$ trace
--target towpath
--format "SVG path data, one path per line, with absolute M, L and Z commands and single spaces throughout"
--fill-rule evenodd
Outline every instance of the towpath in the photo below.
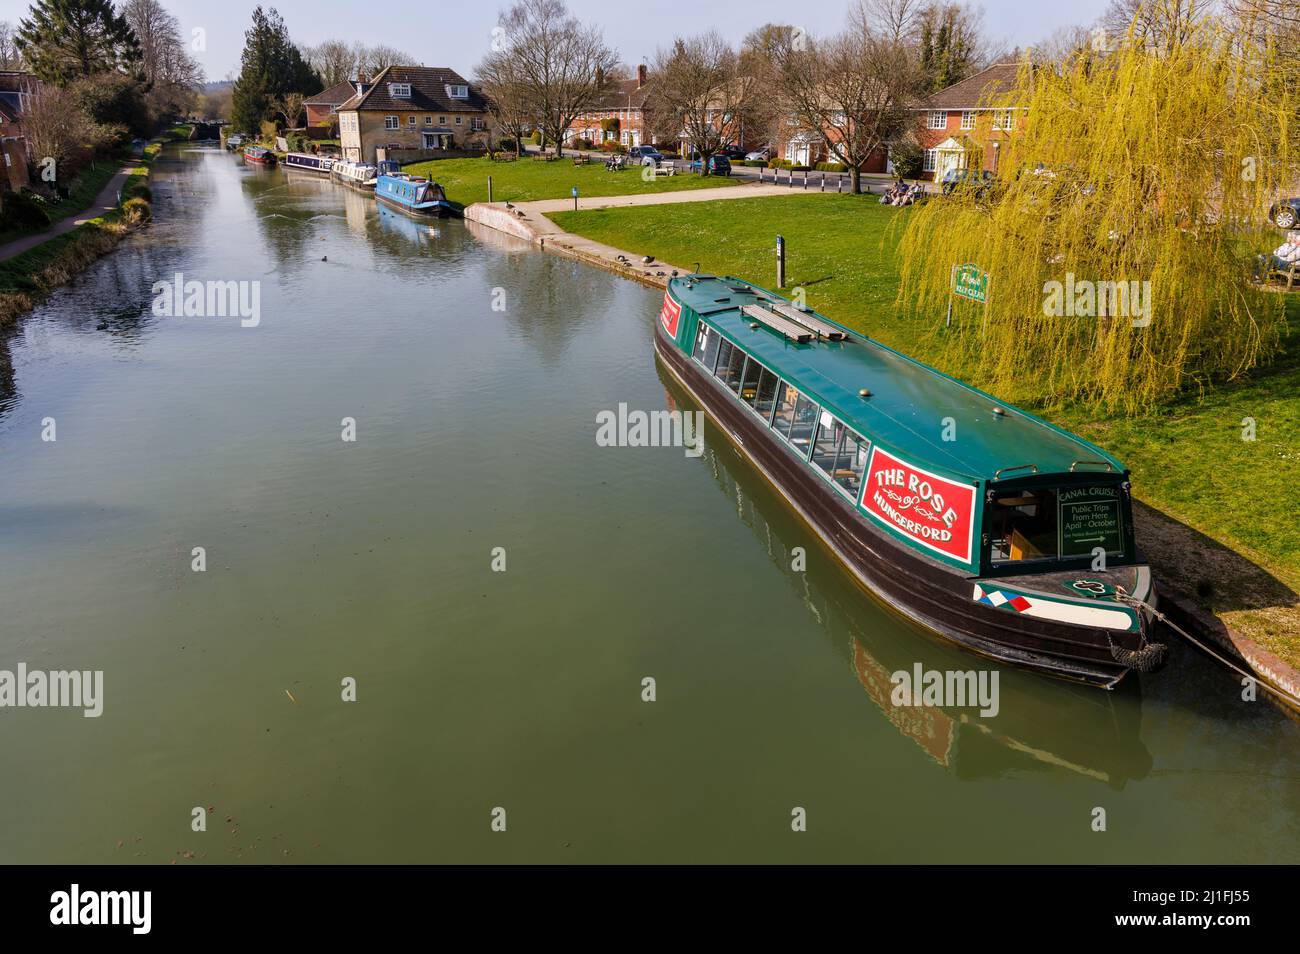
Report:
M 21 254 L 58 236 L 69 232 L 92 219 L 100 217 L 116 208 L 118 191 L 122 188 L 130 174 L 140 164 L 133 162 L 122 167 L 99 192 L 92 203 L 80 212 L 69 215 L 53 224 L 47 229 L 0 244 L 0 261 L 4 261 Z

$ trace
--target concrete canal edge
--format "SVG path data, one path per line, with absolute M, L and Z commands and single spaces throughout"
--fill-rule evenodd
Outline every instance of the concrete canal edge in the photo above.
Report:
M 509 206 L 505 203 L 476 203 L 464 208 L 465 219 L 527 241 L 545 251 L 579 260 L 652 287 L 665 288 L 673 272 L 685 274 L 688 269 L 657 261 L 651 265 L 642 264 L 643 254 L 618 249 L 564 231 L 527 203 Z
M 642 253 L 619 249 L 565 231 L 547 218 L 538 206 L 549 207 L 552 203 L 501 203 L 475 203 L 463 209 L 466 220 L 519 238 L 545 251 L 575 259 L 652 287 L 665 288 L 672 273 L 687 274 L 689 269 L 667 263 L 642 264 Z M 1300 671 L 1185 596 L 1166 586 L 1160 586 L 1160 607 L 1175 624 L 1296 698 L 1300 698 Z M 1279 699 L 1265 690 L 1264 695 L 1277 700 L 1291 714 L 1300 717 L 1294 702 Z

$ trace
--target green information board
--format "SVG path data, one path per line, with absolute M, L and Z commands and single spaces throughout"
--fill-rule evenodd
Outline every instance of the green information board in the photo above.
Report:
M 1062 556 L 1087 556 L 1096 548 L 1101 547 L 1108 553 L 1119 553 L 1123 552 L 1122 511 L 1119 487 L 1090 487 L 1062 490 L 1059 495 L 1060 552 Z
M 987 303 L 990 275 L 971 262 L 955 266 L 953 273 L 953 295 L 981 303 Z

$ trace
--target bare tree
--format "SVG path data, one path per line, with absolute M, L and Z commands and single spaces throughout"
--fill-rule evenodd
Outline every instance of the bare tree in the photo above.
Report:
M 1113 40 L 1123 37 L 1132 29 L 1134 40 L 1141 45 L 1164 49 L 1186 40 L 1194 28 L 1214 12 L 1215 0 L 1112 0 L 1101 19 L 1101 25 Z
M 320 75 L 325 89 L 352 79 L 357 75 L 358 50 L 345 41 L 337 39 L 328 39 L 317 45 L 305 49 L 304 54 L 312 68 Z
M 181 34 L 179 21 L 156 0 L 126 0 L 119 9 L 137 39 L 141 54 L 140 66 L 148 88 L 147 101 L 154 119 L 164 119 L 184 110 L 192 103 L 203 80 L 203 70 L 190 55 Z
M 63 167 L 78 167 L 91 154 L 114 137 L 115 130 L 95 124 L 80 106 L 73 92 L 50 84 L 44 84 L 38 93 L 32 96 L 22 118 L 24 132 L 37 159 L 53 158 L 60 180 L 67 178 Z
M 922 22 L 929 4 L 926 0 L 859 0 L 849 11 L 849 28 L 857 32 L 874 34 L 884 39 L 899 42 L 915 43 L 918 39 Z
M 503 14 L 500 25 L 504 31 L 499 40 L 500 51 L 517 61 L 516 75 L 522 84 L 519 93 L 529 105 L 542 132 L 554 142 L 557 155 L 561 155 L 565 134 L 576 117 L 593 107 L 608 88 L 610 79 L 618 71 L 618 54 L 607 46 L 599 28 L 582 24 L 570 14 L 563 0 L 520 0 Z
M 535 122 L 538 114 L 532 95 L 532 88 L 524 76 L 519 62 L 506 49 L 491 51 L 477 67 L 475 82 L 489 101 L 489 111 L 495 120 L 496 128 L 513 140 L 516 156 L 521 157 L 523 153 L 522 138 Z
M 14 41 L 16 31 L 11 23 L 7 21 L 0 21 L 0 69 L 9 70 L 23 69 L 23 58 Z
M 1044 64 L 1063 64 L 1082 54 L 1086 55 L 1093 51 L 1094 41 L 1094 29 L 1079 25 L 1058 28 L 1046 38 L 1031 47 L 1029 54 L 1035 63 Z
M 728 144 L 739 141 L 745 110 L 753 101 L 758 82 L 754 74 L 743 69 L 740 55 L 715 30 L 695 36 L 676 39 L 670 49 L 657 51 L 654 63 L 655 82 L 650 98 L 657 110 L 676 121 L 679 135 L 700 158 L 702 174 L 708 175 L 708 160 Z
M 843 33 L 825 40 L 804 42 L 802 49 L 792 43 L 779 50 L 775 64 L 777 85 L 788 121 L 804 135 L 820 141 L 830 155 L 850 169 L 854 194 L 861 191 L 861 170 L 872 155 L 906 134 L 915 123 L 914 105 L 925 90 L 925 77 L 913 47 L 890 34 L 880 35 L 866 28 L 861 21 L 850 17 L 850 25 Z
M 1229 18 L 1245 32 L 1261 42 L 1266 40 L 1275 44 L 1281 61 L 1294 67 L 1300 58 L 1300 4 L 1293 0 L 1225 0 Z
M 358 73 L 372 78 L 388 66 L 409 65 L 416 65 L 417 61 L 408 53 L 386 45 L 367 46 L 359 43 L 355 48 L 355 67 Z
M 304 94 L 297 92 L 288 92 L 278 102 L 276 107 L 285 120 L 287 129 L 297 128 L 296 123 L 303 110 L 303 103 L 306 98 Z

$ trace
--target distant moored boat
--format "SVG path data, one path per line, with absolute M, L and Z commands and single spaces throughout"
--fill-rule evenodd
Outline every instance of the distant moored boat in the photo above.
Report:
M 335 161 L 330 172 L 335 178 L 347 184 L 363 189 L 370 190 L 376 186 L 377 168 L 374 164 L 354 161 Z
M 303 153 L 293 152 L 286 154 L 282 162 L 284 167 L 324 174 L 329 174 L 335 162 L 334 157 Z
M 375 194 L 377 199 L 393 208 L 408 214 L 424 217 L 442 217 L 451 214 L 452 208 L 439 184 L 427 178 L 411 176 L 403 173 L 380 174 L 376 179 Z
M 275 154 L 270 150 L 264 147 L 253 145 L 245 148 L 243 152 L 243 157 L 245 161 L 256 165 L 267 166 L 271 166 L 275 164 L 276 160 Z

